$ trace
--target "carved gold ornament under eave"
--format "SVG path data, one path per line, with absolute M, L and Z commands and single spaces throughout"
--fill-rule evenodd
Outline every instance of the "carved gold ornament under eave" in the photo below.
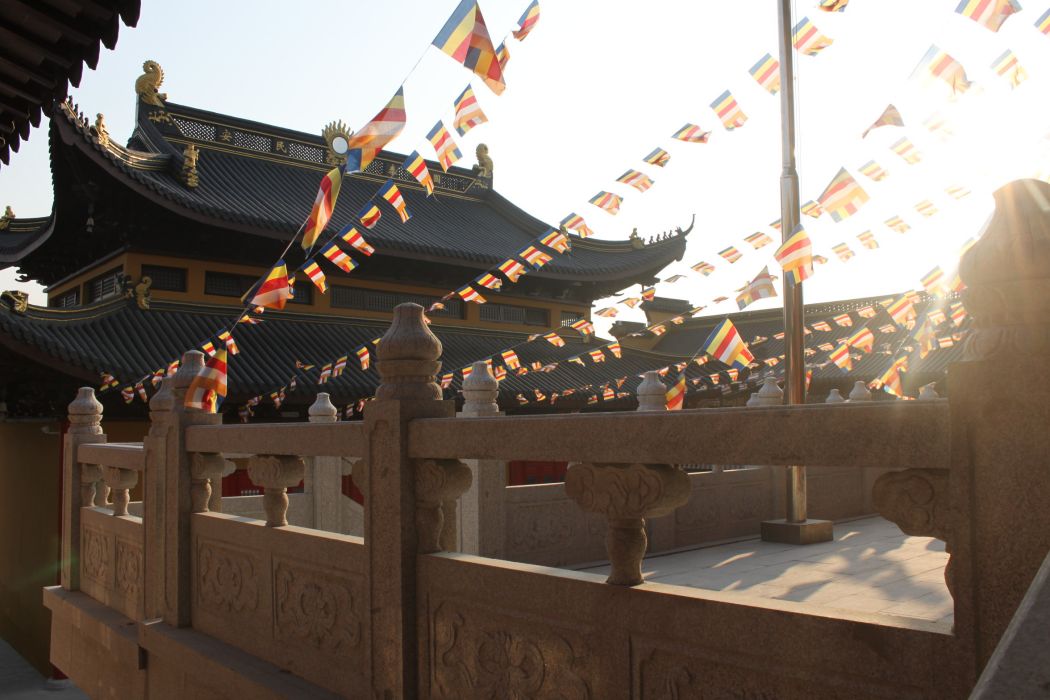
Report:
M 322 131 L 322 137 L 326 145 L 326 162 L 332 165 L 341 165 L 346 164 L 349 142 L 353 132 L 339 119 L 326 125 Z
M 160 64 L 152 60 L 148 60 L 143 63 L 143 74 L 136 79 L 135 84 L 136 93 L 141 101 L 154 106 L 163 107 L 167 97 L 166 93 L 159 93 L 159 87 L 163 82 L 164 74 Z
M 184 160 L 181 171 L 181 178 L 186 187 L 195 188 L 199 185 L 199 178 L 197 168 L 199 153 L 198 148 L 192 144 L 188 144 L 184 150 L 183 155 Z

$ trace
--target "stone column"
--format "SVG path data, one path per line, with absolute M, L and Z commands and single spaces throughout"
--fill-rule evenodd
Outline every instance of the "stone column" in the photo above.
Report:
M 468 485 L 457 475 L 468 468 L 454 460 L 424 460 L 432 463 L 422 467 L 408 457 L 407 430 L 411 419 L 454 416 L 454 402 L 441 401 L 441 390 L 434 380 L 440 366 L 441 343 L 425 324 L 422 306 L 409 303 L 394 308 L 392 324 L 378 345 L 376 365 L 381 378 L 375 399 L 365 407 L 365 459 L 359 484 L 365 496 L 365 547 L 368 560 L 368 601 L 364 609 L 369 611 L 366 658 L 371 660 L 368 672 L 373 697 L 412 698 L 418 694 L 416 568 L 417 552 L 430 550 L 441 541 L 441 502 L 457 498 Z M 451 486 L 463 487 L 453 493 Z
M 342 459 L 338 456 L 312 457 L 307 460 L 304 490 L 312 501 L 313 528 L 337 533 L 341 532 L 342 486 Z M 338 420 L 336 407 L 331 403 L 329 393 L 319 392 L 308 412 L 310 423 L 334 423 Z
M 471 485 L 461 498 L 459 551 L 495 558 L 503 557 L 505 550 L 507 463 L 495 460 L 464 460 L 471 470 L 473 477 Z M 498 383 L 493 376 L 487 362 L 475 362 L 470 376 L 463 382 L 464 405 L 458 417 L 499 417 L 505 415 L 498 408 Z
M 184 408 L 186 390 L 205 363 L 200 351 L 189 351 L 183 355 L 179 370 L 174 376 L 164 379 L 161 388 L 150 401 L 150 430 L 144 441 L 146 464 L 144 478 L 145 592 L 145 619 L 159 617 L 172 626 L 185 627 L 191 624 L 192 551 L 190 518 L 193 511 L 208 507 L 200 480 L 211 477 L 199 470 L 194 474 L 192 456 L 185 450 L 185 429 L 195 425 L 212 425 L 221 423 L 221 415 Z
M 68 405 L 69 428 L 63 438 L 63 488 L 61 548 L 61 586 L 67 590 L 79 590 L 80 532 L 81 508 L 92 504 L 95 493 L 95 484 L 101 476 L 101 470 L 93 465 L 89 474 L 83 471 L 77 460 L 77 452 L 80 444 L 105 443 L 107 439 L 100 426 L 103 409 L 102 405 L 95 397 L 94 390 L 90 387 L 80 387 L 75 400 Z

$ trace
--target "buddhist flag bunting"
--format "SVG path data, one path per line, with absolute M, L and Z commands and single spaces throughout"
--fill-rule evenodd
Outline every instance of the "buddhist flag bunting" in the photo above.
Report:
M 455 291 L 464 301 L 482 304 L 486 303 L 486 300 L 475 290 L 469 285 L 467 285 Z
M 594 233 L 587 225 L 584 219 L 575 213 L 571 213 L 560 222 L 562 227 L 575 231 L 579 234 L 582 239 L 594 235 Z
M 606 191 L 601 191 L 593 197 L 588 202 L 613 215 L 618 214 L 622 201 L 622 197 Z
M 907 233 L 911 227 L 898 216 L 894 216 L 884 222 L 889 228 L 899 233 Z
M 823 209 L 818 202 L 811 200 L 801 205 L 801 213 L 812 218 L 819 218 L 823 213 Z
M 540 10 L 538 0 L 533 0 L 518 21 L 519 29 L 512 32 L 514 38 L 520 41 L 524 40 L 528 34 L 532 31 L 539 19 L 540 15 Z
M 670 161 L 670 154 L 666 151 L 660 148 L 656 148 L 642 160 L 647 163 L 662 168 Z
M 872 160 L 867 162 L 859 168 L 861 173 L 875 181 L 880 181 L 884 179 L 888 176 L 888 172 Z
M 842 262 L 846 262 L 856 255 L 848 246 L 846 243 L 841 243 L 833 246 L 832 250 Z
M 321 254 L 345 273 L 350 273 L 356 268 L 357 263 L 336 245 L 333 243 L 322 249 Z
M 648 288 L 643 288 L 641 292 L 641 298 L 645 301 L 649 302 L 655 299 L 656 292 L 655 287 L 650 287 Z
M 961 302 L 952 302 L 949 308 L 949 315 L 952 321 L 955 326 L 961 326 L 967 317 L 967 312 Z
M 666 331 L 666 325 L 662 324 L 657 324 L 647 328 L 647 330 L 656 336 L 662 336 Z
M 863 318 L 873 318 L 877 313 L 873 307 L 869 305 L 870 306 L 864 306 L 857 310 L 858 315 Z
M 873 348 L 875 338 L 873 333 L 866 327 L 862 327 L 847 340 L 847 344 L 851 347 L 858 349 L 866 353 L 870 353 Z
M 837 366 L 847 372 L 852 369 L 852 360 L 849 346 L 843 343 L 830 353 L 829 358 Z
M 363 346 L 356 350 L 356 354 L 359 360 L 361 369 L 363 371 L 367 371 L 370 366 L 370 354 L 368 348 Z
M 515 370 L 520 369 L 520 361 L 513 349 L 509 349 L 502 352 L 501 356 L 505 365 L 508 369 Z
M 691 269 L 705 276 L 709 276 L 715 271 L 715 267 L 709 263 L 702 261 L 690 267 Z
M 893 104 L 889 104 L 877 120 L 868 127 L 862 134 L 862 138 L 866 137 L 874 129 L 884 126 L 904 126 L 903 119 L 898 110 Z
M 647 175 L 636 170 L 629 169 L 620 176 L 616 181 L 630 186 L 641 192 L 647 191 L 654 183 Z
M 818 331 L 825 332 L 831 332 L 832 328 L 826 321 L 819 321 L 812 324 L 813 329 Z
M 1008 17 L 1022 9 L 1020 3 L 1015 0 L 961 0 L 955 12 L 974 21 L 992 31 L 996 33 Z
M 724 296 L 719 296 L 712 300 L 713 305 L 714 304 L 718 304 L 720 303 L 728 300 L 728 297 Z
M 376 204 L 370 200 L 359 210 L 357 217 L 363 227 L 367 229 L 372 229 L 377 224 L 381 217 L 381 212 Z
M 333 169 L 323 177 L 310 214 L 305 225 L 301 245 L 304 250 L 310 249 L 329 221 L 340 190 L 342 175 L 339 167 Z
M 569 240 L 563 233 L 552 229 L 538 240 L 540 243 L 554 250 L 559 253 L 564 253 L 568 251 L 570 247 Z
M 215 351 L 215 346 L 213 342 L 209 340 L 202 344 L 201 350 L 210 357 L 214 355 Z
M 324 384 L 328 382 L 332 375 L 333 366 L 332 363 L 328 363 L 322 366 L 318 379 L 318 384 Z
M 944 271 L 938 266 L 936 266 L 922 278 L 921 282 L 924 288 L 928 293 L 933 294 L 937 293 L 941 291 L 944 277 Z
M 326 277 L 320 267 L 316 262 L 311 261 L 302 268 L 304 272 L 318 289 L 321 294 L 325 294 L 327 290 L 326 281 Z
M 819 255 L 813 255 L 813 261 L 814 265 L 821 265 L 825 264 L 829 261 L 825 256 Z
M 942 324 L 947 320 L 947 316 L 942 309 L 934 309 L 927 312 L 927 318 L 929 322 L 935 326 Z
M 924 200 L 914 206 L 918 213 L 925 217 L 930 217 L 937 213 L 937 210 L 933 203 L 928 200 Z
M 380 196 L 393 206 L 400 216 L 402 223 L 407 222 L 411 216 L 403 197 L 398 187 L 394 183 L 392 179 L 388 179 L 378 192 Z
M 716 113 L 727 130 L 731 131 L 744 125 L 747 120 L 747 116 L 741 109 L 728 89 L 711 103 L 711 107 Z
M 505 41 L 496 48 L 496 53 L 497 61 L 502 72 L 505 70 L 510 58 L 510 53 Z
M 454 114 L 453 126 L 459 135 L 463 136 L 473 128 L 489 121 L 481 109 L 472 88 L 469 84 L 457 98 L 454 104 Z
M 991 68 L 1000 76 L 1006 78 L 1009 82 L 1012 88 L 1016 88 L 1022 82 L 1027 78 L 1027 73 L 1019 63 L 1017 57 L 1011 50 L 1008 49 L 992 62 Z
M 823 50 L 832 45 L 833 40 L 821 34 L 814 24 L 807 17 L 803 17 L 794 27 L 792 37 L 793 45 L 799 52 L 811 56 L 816 56 Z
M 856 235 L 861 244 L 867 249 L 871 250 L 878 249 L 879 245 L 871 231 L 866 231 Z
M 364 255 L 370 256 L 376 251 L 353 226 L 348 226 L 341 234 L 341 239 L 350 245 Z
M 743 256 L 735 247 L 731 246 L 717 253 L 732 264 L 739 260 Z
M 530 245 L 520 252 L 518 256 L 525 260 L 536 268 L 540 268 L 552 260 L 551 256 Z
M 743 290 L 741 294 L 736 297 L 738 307 L 742 310 L 755 301 L 765 298 L 771 298 L 777 296 L 773 280 L 766 265 L 761 271 Z
M 589 351 L 588 354 L 591 358 L 594 363 L 600 363 L 606 361 L 606 357 L 601 348 Z
M 915 164 L 921 161 L 921 154 L 914 145 L 908 138 L 904 137 L 895 142 L 891 146 L 891 150 L 903 158 L 908 164 Z
M 348 145 L 350 149 L 359 149 L 374 154 L 399 135 L 404 127 L 406 120 L 404 89 L 402 85 L 384 108 L 365 126 L 350 137 Z M 368 163 L 361 163 L 362 170 Z
M 511 283 L 516 283 L 521 276 L 526 273 L 526 270 L 522 264 L 512 258 L 502 262 L 498 268 L 500 272 L 506 276 Z
M 832 319 L 838 326 L 843 327 L 852 327 L 853 324 L 851 316 L 847 313 L 835 315 Z
M 489 273 L 484 273 L 475 280 L 475 283 L 485 288 L 497 290 L 501 288 L 502 282 L 499 278 Z
M 818 0 L 817 6 L 820 10 L 828 12 L 843 12 L 848 4 L 849 0 Z
M 729 366 L 735 366 L 741 369 L 746 368 L 754 359 L 748 348 L 746 343 L 741 337 L 735 327 L 729 319 L 726 319 L 713 330 L 706 340 L 703 347 L 704 351 L 711 356 Z
M 613 342 L 606 346 L 606 347 L 613 356 L 618 359 L 622 358 L 622 350 L 621 346 L 619 342 Z
M 605 307 L 595 312 L 595 315 L 606 318 L 613 318 L 618 314 L 617 310 L 613 307 Z
M 348 360 L 348 356 L 344 355 L 337 359 L 332 370 L 332 378 L 335 378 L 341 376 L 346 367 Z
M 779 92 L 781 86 L 780 79 L 779 62 L 770 55 L 772 54 L 766 53 L 749 71 L 758 84 L 772 94 L 775 95 Z
M 594 328 L 590 321 L 582 319 L 570 324 L 570 327 L 583 335 L 592 335 L 594 332 Z
M 686 377 L 683 372 L 666 393 L 666 406 L 667 410 L 681 410 L 683 407 L 687 389 L 686 384 Z
M 549 332 L 541 337 L 556 347 L 561 347 L 565 346 L 565 341 L 555 332 Z
M 842 221 L 856 213 L 863 204 L 869 200 L 868 195 L 844 168 L 841 168 L 818 199 L 821 205 L 831 216 L 836 223 Z
M 711 132 L 702 130 L 699 126 L 689 123 L 687 123 L 671 136 L 672 138 L 691 143 L 707 143 Z
M 445 171 L 461 158 L 462 154 L 458 147 L 444 126 L 443 122 L 439 121 L 427 135 L 427 139 L 432 145 L 436 153 L 437 158 L 443 169 Z
M 895 323 L 899 326 L 907 326 L 915 319 L 916 315 L 911 299 L 907 294 L 898 299 L 893 301 L 885 308 L 887 312 Z
M 413 151 L 403 163 L 403 168 L 407 171 L 425 188 L 428 197 L 434 194 L 434 182 L 423 158 L 417 151 Z
M 1034 26 L 1043 34 L 1050 36 L 1050 8 L 1045 12 L 1044 12 L 1036 22 Z
M 952 88 L 953 94 L 963 93 L 971 87 L 972 83 L 968 80 L 963 66 L 957 61 L 934 45 L 930 47 L 911 75 L 922 74 L 944 81 Z
M 895 363 L 874 383 L 890 394 L 901 398 L 904 396 L 900 371 L 900 366 Z
M 971 194 L 971 191 L 965 187 L 957 185 L 953 185 L 945 189 L 946 194 L 958 200 Z
M 191 381 L 185 396 L 185 407 L 204 411 L 212 413 L 216 412 L 221 401 L 227 395 L 227 351 L 220 349 L 207 360 L 203 368 Z
M 790 275 L 797 285 L 813 275 L 812 244 L 806 232 L 802 226 L 798 225 L 791 236 L 779 247 L 774 256 L 786 275 Z
M 636 307 L 642 300 L 641 297 L 629 297 L 631 298 L 626 298 L 620 302 L 632 309 Z
M 757 232 L 746 237 L 745 241 L 752 245 L 755 250 L 757 250 L 773 242 L 771 237 L 766 234 L 761 232 Z
M 293 297 L 293 290 L 287 274 L 287 270 L 284 260 L 279 260 L 261 283 L 257 285 L 249 302 L 249 306 L 282 310 L 289 299 Z
M 479 6 L 476 0 L 462 0 L 437 35 L 432 43 L 445 53 L 480 77 L 495 94 L 501 94 L 506 86 L 496 53 Z
M 676 274 L 671 277 L 664 280 L 665 283 L 672 284 L 686 278 L 686 275 Z

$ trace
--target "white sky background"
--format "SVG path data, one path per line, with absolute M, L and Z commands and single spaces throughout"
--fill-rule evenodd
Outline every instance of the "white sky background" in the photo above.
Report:
M 471 81 L 489 121 L 458 140 L 469 168 L 478 142 L 488 143 L 495 166 L 495 189 L 529 212 L 555 225 L 572 210 L 584 216 L 599 237 L 622 239 L 636 226 L 643 237 L 696 221 L 685 258 L 662 272 L 662 279 L 681 272 L 689 279 L 657 286 L 658 295 L 706 303 L 717 295 L 731 298 L 710 313 L 735 311 L 734 292 L 773 259 L 774 244 L 754 252 L 742 239 L 760 229 L 780 240 L 766 225 L 779 218 L 780 100 L 757 85 L 747 71 L 766 51 L 777 56 L 776 4 L 771 0 L 610 2 L 606 0 L 541 0 L 541 21 L 523 43 L 511 39 L 506 92 L 498 98 L 478 80 Z M 1050 3 L 1031 0 L 996 33 L 954 13 L 957 0 L 853 0 L 844 13 L 820 13 L 813 0 L 798 1 L 794 17 L 808 16 L 834 44 L 816 57 L 796 55 L 801 200 L 815 199 L 841 166 L 845 166 L 872 197 L 857 215 L 841 223 L 802 217 L 818 252 L 832 259 L 804 284 L 807 302 L 910 290 L 936 264 L 953 268 L 961 242 L 977 233 L 992 211 L 991 192 L 1009 180 L 1034 175 L 1049 166 L 1047 105 L 1050 41 L 1032 25 Z M 122 142 L 132 133 L 135 102 L 133 84 L 145 59 L 158 60 L 166 73 L 163 87 L 172 101 L 313 133 L 335 118 L 359 129 L 384 105 L 422 53 L 425 57 L 405 84 L 408 125 L 390 149 L 434 156 L 424 136 L 440 117 L 451 123 L 453 101 L 472 75 L 429 44 L 458 0 L 183 2 L 176 4 L 145 0 L 138 28 L 123 28 L 115 52 L 103 51 L 99 64 L 72 93 L 86 115 L 103 112 L 111 135 Z M 10 204 L 21 217 L 49 213 L 52 197 L 45 124 L 0 173 L 0 206 Z M 926 85 L 907 77 L 932 43 L 962 62 L 975 88 L 953 100 L 944 83 Z M 514 27 L 528 0 L 482 0 L 482 9 L 495 45 Z M 724 130 L 708 104 L 728 87 L 750 120 L 734 133 Z M 990 69 L 991 62 L 1008 47 L 1014 51 L 1030 77 L 1016 91 Z M 859 135 L 891 101 L 900 109 L 907 127 L 878 129 L 862 141 Z M 613 183 L 629 167 L 647 172 L 657 183 L 646 194 Z M 709 144 L 687 144 L 669 138 L 686 121 L 713 131 Z M 626 196 L 618 217 L 586 204 L 602 188 Z M 920 165 L 908 165 L 887 146 L 906 134 L 924 155 Z M 954 122 L 955 136 L 942 140 L 921 125 L 936 110 Z M 659 145 L 673 156 L 664 170 L 643 164 L 640 159 Z M 890 172 L 879 184 L 859 174 L 858 167 L 872 158 Z M 891 232 L 881 222 L 898 214 L 914 227 L 907 235 Z M 875 252 L 862 249 L 854 236 L 870 228 L 882 247 Z M 846 241 L 858 256 L 843 265 L 829 250 Z M 717 265 L 717 273 L 705 279 L 687 268 L 702 259 Z M 952 183 L 970 187 L 974 194 L 958 202 L 943 192 Z M 730 244 L 746 254 L 732 266 L 716 255 Z M 912 207 L 927 198 L 941 211 L 925 220 Z M 14 270 L 0 271 L 0 288 L 14 287 Z M 642 320 L 642 313 L 621 308 L 620 319 Z M 758 302 L 750 309 L 780 305 L 780 298 Z

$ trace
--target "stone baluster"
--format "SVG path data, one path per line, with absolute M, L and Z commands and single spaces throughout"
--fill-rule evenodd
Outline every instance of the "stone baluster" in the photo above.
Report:
M 190 467 L 191 485 L 191 513 L 209 512 L 214 493 L 218 490 L 220 497 L 219 501 L 221 509 L 221 478 L 227 462 L 222 455 L 217 453 L 194 453 L 191 457 Z
M 146 558 L 145 579 L 145 618 L 162 618 L 168 624 L 180 627 L 189 626 L 191 621 L 192 555 L 190 520 L 193 514 L 207 508 L 210 488 L 205 488 L 205 480 L 210 481 L 222 465 L 220 459 L 212 456 L 195 465 L 195 458 L 185 448 L 185 433 L 188 426 L 221 424 L 221 415 L 185 408 L 184 401 L 188 387 L 204 365 L 203 353 L 191 351 L 184 354 L 177 374 L 163 380 L 161 388 L 150 400 L 150 430 L 143 442 L 146 453 L 146 469 L 144 475 L 144 527 Z
M 61 586 L 67 590 L 79 590 L 80 533 L 81 507 L 92 505 L 96 490 L 95 485 L 102 477 L 100 468 L 95 465 L 81 465 L 76 458 L 80 444 L 103 443 L 107 440 L 101 426 L 103 408 L 91 387 L 80 387 L 75 399 L 68 406 L 69 427 L 63 438 L 63 486 L 61 560 Z
M 221 483 L 223 478 L 232 474 L 236 471 L 236 464 L 232 461 L 223 457 L 222 468 L 218 478 L 211 480 L 211 491 L 208 503 L 208 511 L 219 513 L 223 512 Z
M 849 395 L 848 402 L 852 403 L 863 402 L 869 402 L 873 400 L 872 394 L 863 381 L 856 381 Z
M 667 389 L 660 379 L 658 371 L 645 371 L 643 379 L 636 390 L 639 404 L 637 411 L 665 411 L 667 402 L 666 395 Z
M 454 402 L 441 400 L 441 389 L 434 380 L 440 368 L 441 343 L 425 324 L 422 306 L 408 303 L 394 308 L 392 324 L 378 345 L 376 366 L 381 379 L 375 398 L 365 409 L 365 462 L 360 485 L 365 497 L 365 546 L 368 563 L 368 602 L 371 648 L 375 651 L 369 671 L 373 695 L 380 697 L 411 697 L 417 693 L 416 561 L 418 552 L 435 551 L 440 545 L 444 517 L 439 504 L 456 498 L 470 485 L 469 468 L 456 460 L 416 460 L 409 458 L 407 434 L 410 421 L 423 418 L 452 418 L 455 409 Z
M 687 502 L 690 494 L 690 484 L 687 474 L 679 467 L 670 465 L 633 463 L 628 464 L 573 463 L 568 466 L 565 484 L 565 493 L 585 511 L 605 515 L 607 522 L 606 547 L 612 570 L 606 582 L 614 585 L 633 586 L 642 583 L 641 563 L 647 547 L 646 518 L 666 515 Z
M 312 504 L 312 527 L 331 532 L 341 532 L 342 490 L 342 459 L 338 456 L 320 456 L 307 459 L 304 491 Z M 320 391 L 308 411 L 309 423 L 333 423 L 338 421 L 338 411 L 331 401 L 328 393 Z
M 280 455 L 254 455 L 249 458 L 248 467 L 248 475 L 252 482 L 264 490 L 264 507 L 266 515 L 266 526 L 271 527 L 282 527 L 288 525 L 287 516 L 289 501 L 286 490 L 299 484 L 305 478 L 305 462 L 301 457 Z
M 138 471 L 107 466 L 102 469 L 102 477 L 112 496 L 113 516 L 128 516 L 128 505 L 130 500 L 129 491 L 138 483 Z
M 456 549 L 465 553 L 498 558 L 504 556 L 505 536 L 505 509 L 507 478 L 507 466 L 505 462 L 494 460 L 464 460 L 472 473 L 471 485 L 462 496 L 458 514 L 459 530 L 458 547 L 454 541 L 454 532 L 442 532 L 442 545 L 444 549 Z M 476 362 L 470 375 L 463 383 L 464 403 L 458 417 L 499 417 L 505 415 L 499 409 L 498 402 L 499 384 L 492 374 L 488 362 Z M 444 525 L 457 522 L 456 501 L 450 501 L 452 508 L 443 506 Z
M 839 389 L 835 388 L 832 388 L 829 393 L 827 399 L 826 397 L 825 403 L 829 404 L 842 403 L 846 401 L 842 396 Z

